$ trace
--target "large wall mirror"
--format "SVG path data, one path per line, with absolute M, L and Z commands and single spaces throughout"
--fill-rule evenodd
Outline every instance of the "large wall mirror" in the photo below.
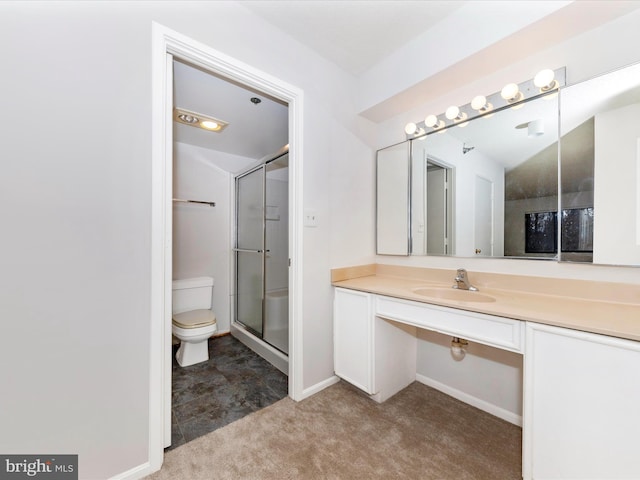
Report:
M 426 218 L 420 219 L 420 225 L 426 224 L 426 246 L 412 240 L 412 254 L 437 253 L 466 257 L 475 256 L 491 257 L 516 256 L 554 257 L 553 244 L 553 232 L 542 232 L 536 240 L 528 237 L 525 227 L 525 213 L 544 211 L 557 208 L 558 177 L 557 173 L 558 103 L 557 95 L 550 95 L 470 121 L 466 126 L 456 126 L 411 141 L 412 172 L 421 172 L 422 164 L 435 163 L 447 168 L 452 179 L 447 188 L 451 189 L 450 201 L 440 195 L 438 205 L 432 207 L 431 183 L 412 180 L 412 220 L 416 215 L 414 203 L 421 204 L 417 211 L 427 213 Z M 432 248 L 431 241 L 436 236 L 429 234 L 433 223 L 427 214 L 443 205 L 452 228 L 447 228 L 449 250 L 445 252 Z
M 411 255 L 451 255 L 463 257 L 497 257 L 541 259 L 623 265 L 640 265 L 640 121 L 640 65 L 635 65 L 563 89 L 525 102 L 469 121 L 463 126 L 454 126 L 409 140 L 393 147 L 393 160 L 386 148 L 378 158 L 378 193 L 382 187 L 399 194 L 395 200 L 408 199 L 394 217 L 387 208 L 384 216 L 401 223 L 401 232 L 395 229 L 397 245 L 402 244 L 402 251 L 386 250 L 380 236 L 389 236 L 390 224 L 386 224 L 378 211 L 378 254 Z M 395 186 L 388 185 L 386 179 L 393 179 Z
M 526 234 L 525 213 L 557 209 L 558 201 L 557 145 L 558 135 L 558 95 L 551 94 L 473 120 L 462 126 L 456 126 L 407 141 L 410 159 L 395 158 L 397 171 L 407 175 L 401 182 L 389 173 L 389 153 L 387 148 L 378 152 L 378 194 L 389 177 L 404 185 L 410 185 L 409 224 L 406 229 L 410 238 L 408 255 L 424 255 L 487 256 L 491 257 L 522 256 L 555 258 L 553 230 L 537 232 L 536 236 Z M 378 237 L 387 236 L 391 226 L 382 222 L 378 211 Z M 378 254 L 399 254 L 380 247 L 384 244 L 378 241 Z M 396 144 L 394 152 L 400 151 Z

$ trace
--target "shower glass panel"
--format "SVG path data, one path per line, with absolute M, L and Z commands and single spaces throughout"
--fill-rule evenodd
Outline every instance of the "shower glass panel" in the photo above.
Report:
M 235 249 L 236 269 L 235 322 L 252 334 L 288 356 L 289 335 L 288 330 L 289 319 L 288 310 L 289 240 L 288 153 L 284 153 L 247 172 L 236 177 L 236 245 Z
M 265 270 L 265 303 L 263 340 L 283 352 L 288 354 L 288 260 L 289 256 L 288 245 L 288 153 L 266 164 L 266 178 L 265 243 L 266 247 Z
M 265 201 L 265 166 L 261 167 L 237 178 L 236 183 L 237 215 L 236 250 L 236 302 L 235 309 L 237 321 L 261 338 L 263 334 L 263 323 L 265 232 L 264 207 Z

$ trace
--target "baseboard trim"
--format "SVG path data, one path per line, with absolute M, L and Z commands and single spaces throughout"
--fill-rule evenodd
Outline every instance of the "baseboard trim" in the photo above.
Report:
M 433 379 L 416 373 L 416 381 L 431 387 L 461 401 L 468 404 L 515 425 L 522 427 L 522 416 L 514 413 L 483 400 L 464 392 L 449 386 Z
M 116 475 L 110 478 L 110 480 L 138 480 L 150 475 L 153 471 L 149 462 L 145 462 L 145 463 L 137 466 L 131 469 Z
M 340 378 L 334 375 L 333 376 L 325 380 L 303 390 L 302 394 L 302 398 L 299 400 L 303 400 L 313 395 L 326 388 L 339 382 Z

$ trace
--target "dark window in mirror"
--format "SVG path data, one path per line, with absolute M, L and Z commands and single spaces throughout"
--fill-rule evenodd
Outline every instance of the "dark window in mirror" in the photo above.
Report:
M 588 253 L 593 251 L 593 219 L 594 211 L 592 206 L 586 208 L 562 209 L 561 246 L 562 252 Z M 557 253 L 557 212 L 525 213 L 525 253 Z
M 593 220 L 594 210 L 592 206 L 587 208 L 565 209 L 562 210 L 562 233 L 561 246 L 562 252 L 593 252 Z
M 535 213 L 525 213 L 525 253 L 557 253 L 557 212 L 535 212 Z

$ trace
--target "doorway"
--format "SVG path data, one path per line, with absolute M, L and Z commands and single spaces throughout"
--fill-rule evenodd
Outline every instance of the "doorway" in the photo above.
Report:
M 150 446 L 149 463 L 151 471 L 159 468 L 162 462 L 165 439 L 170 438 L 171 422 L 171 302 L 172 282 L 171 267 L 172 220 L 171 216 L 172 166 L 172 112 L 172 60 L 176 58 L 248 87 L 256 89 L 286 102 L 289 108 L 289 140 L 290 162 L 289 181 L 290 210 L 289 257 L 291 261 L 289 272 L 289 389 L 289 394 L 295 401 L 303 398 L 301 344 L 302 301 L 300 297 L 302 273 L 302 165 L 300 161 L 302 149 L 302 90 L 170 29 L 152 22 L 152 151 L 151 174 L 152 205 L 151 218 L 151 271 L 150 358 L 149 385 L 150 391 L 149 426 Z
M 430 155 L 419 141 L 414 141 L 412 147 L 410 180 L 411 184 L 411 255 L 454 255 L 453 200 L 454 196 L 453 167 Z
M 474 252 L 476 256 L 493 256 L 493 232 L 494 228 L 493 205 L 494 194 L 493 193 L 494 187 L 493 182 L 477 174 L 475 180 L 475 193 L 474 197 L 475 213 L 474 217 L 475 221 L 474 230 Z
M 427 250 L 427 255 L 449 255 L 453 254 L 452 250 L 453 240 L 452 228 L 453 224 L 452 217 L 452 169 L 442 165 L 429 158 L 426 165 L 426 198 Z

